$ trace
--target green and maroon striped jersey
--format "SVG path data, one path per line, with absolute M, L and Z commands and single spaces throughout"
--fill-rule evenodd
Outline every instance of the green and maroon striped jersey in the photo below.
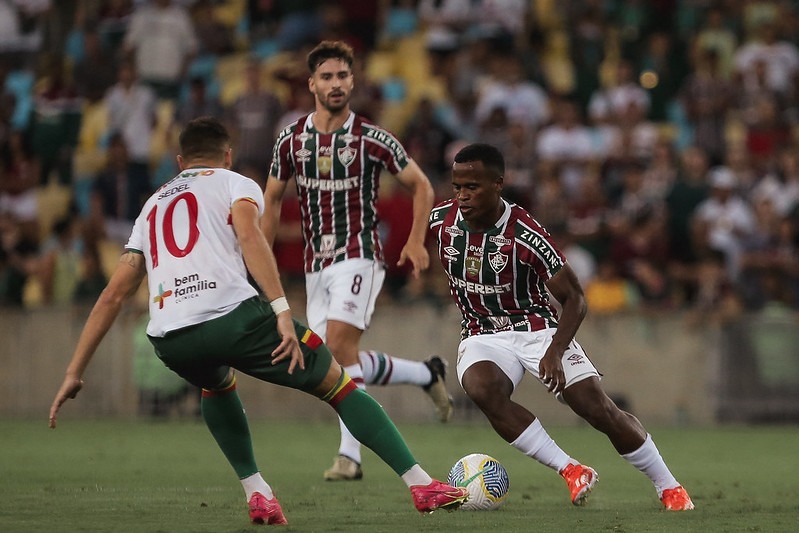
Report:
M 378 232 L 379 217 L 376 209 L 380 174 L 384 169 L 396 176 L 410 162 L 405 150 L 394 135 L 352 112 L 342 127 L 333 133 L 320 133 L 314 127 L 311 115 L 304 116 L 288 126 L 278 135 L 274 149 L 270 176 L 283 181 L 295 176 L 301 210 L 305 248 L 304 261 L 306 272 L 315 272 L 342 260 L 353 258 L 364 258 L 382 261 L 383 257 Z
M 441 263 L 449 279 L 450 291 L 462 314 L 462 337 L 502 331 L 533 331 L 557 326 L 557 311 L 550 302 L 545 282 L 561 269 L 566 260 L 554 244 L 548 232 L 523 208 L 504 201 L 505 211 L 494 227 L 485 232 L 471 232 L 463 219 L 454 198 L 436 205 L 431 213 L 429 226 L 436 238 Z

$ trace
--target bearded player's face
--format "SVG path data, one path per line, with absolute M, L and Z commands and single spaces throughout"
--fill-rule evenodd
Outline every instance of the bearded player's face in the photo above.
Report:
M 346 62 L 340 59 L 331 58 L 325 61 L 317 66 L 316 70 L 309 80 L 309 89 L 314 94 L 319 105 L 333 113 L 343 110 L 348 106 L 354 85 L 352 70 Z

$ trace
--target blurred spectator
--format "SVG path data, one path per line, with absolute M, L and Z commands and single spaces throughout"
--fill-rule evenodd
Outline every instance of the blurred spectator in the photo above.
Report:
M 0 0 L 0 55 L 13 61 L 16 68 L 24 67 L 34 53 L 40 50 L 43 42 L 43 28 L 45 18 L 51 7 L 51 0 Z
M 276 131 L 279 126 L 278 122 L 284 111 L 282 103 L 273 93 L 262 86 L 262 68 L 259 60 L 251 57 L 245 69 L 245 86 L 244 91 L 231 106 L 229 110 L 234 149 L 234 167 L 246 166 L 258 171 L 264 178 L 255 180 L 263 185 L 271 160 Z
M 274 37 L 279 51 L 288 51 L 300 49 L 304 46 L 318 41 L 322 22 L 319 11 L 322 2 L 318 0 L 273 0 L 278 5 L 277 10 L 280 22 Z
M 196 118 L 204 116 L 211 116 L 221 120 L 224 114 L 224 110 L 222 105 L 218 98 L 208 93 L 206 80 L 202 77 L 198 76 L 192 78 L 189 83 L 189 89 L 188 94 L 185 100 L 178 103 L 175 112 L 175 124 L 179 130 L 182 130 L 188 122 Z
M 38 187 L 40 176 L 39 162 L 33 155 L 29 140 L 22 132 L 16 131 L 11 133 L 7 142 L 0 147 L 0 215 L 10 215 L 18 226 L 24 238 L 29 239 L 35 242 L 39 239 L 39 213 Z
M 550 232 L 553 239 L 566 258 L 567 261 L 574 272 L 581 286 L 585 288 L 594 279 L 597 274 L 597 263 L 593 255 L 585 248 L 578 243 L 565 225 L 561 225 L 550 228 Z
M 109 131 L 113 134 L 117 133 L 121 134 L 127 149 L 127 158 L 131 163 L 145 167 L 149 167 L 149 162 L 153 131 L 156 121 L 156 97 L 154 92 L 146 85 L 139 83 L 133 62 L 125 61 L 120 64 L 117 76 L 118 82 L 106 93 L 105 102 L 108 113 L 108 123 Z
M 234 52 L 234 42 L 232 30 L 217 19 L 214 12 L 215 2 L 211 0 L 197 0 L 191 7 L 191 19 L 198 42 L 197 55 L 220 56 Z
M 595 152 L 591 132 L 581 119 L 579 109 L 576 102 L 567 99 L 563 99 L 554 105 L 555 113 L 554 123 L 543 128 L 538 136 L 537 153 L 540 160 L 553 164 L 560 179 L 563 183 L 567 198 L 572 198 L 577 194 L 587 166 L 594 160 Z
M 705 151 L 695 145 L 685 149 L 681 155 L 681 161 L 677 179 L 666 196 L 666 204 L 668 215 L 668 233 L 671 239 L 671 259 L 679 265 L 689 265 L 695 263 L 696 257 L 692 241 L 691 220 L 696 209 L 707 197 L 709 190 L 705 178 L 708 168 L 708 159 Z
M 103 44 L 110 50 L 117 51 L 122 49 L 124 40 L 126 34 L 134 11 L 133 0 L 104 0 L 100 5 L 97 13 L 98 27 L 98 31 L 102 39 Z
M 742 310 L 742 303 L 735 288 L 728 275 L 725 266 L 725 258 L 722 252 L 712 250 L 701 255 L 694 270 L 693 279 L 695 286 L 693 290 L 694 297 L 687 309 L 686 319 L 689 326 L 699 327 L 715 323 L 727 321 L 739 315 Z
M 407 149 L 409 155 L 421 168 L 430 179 L 436 190 L 450 189 L 449 173 L 451 164 L 444 159 L 446 147 L 454 140 L 446 129 L 436 116 L 433 103 L 427 98 L 422 98 L 418 103 L 415 111 L 408 122 L 402 142 Z
M 22 307 L 24 303 L 24 293 L 26 284 L 30 276 L 36 272 L 38 249 L 38 241 L 26 236 L 17 220 L 9 214 L 0 212 L 0 306 Z
M 353 72 L 353 76 L 356 83 L 350 101 L 350 106 L 353 111 L 373 121 L 380 121 L 384 100 L 383 90 L 380 84 L 374 82 L 368 77 L 364 68 L 364 59 L 357 55 L 354 59 L 352 68 Z
M 544 124 L 548 122 L 550 115 L 549 98 L 540 86 L 523 78 L 522 64 L 520 58 L 513 54 L 493 54 L 491 58 L 491 76 L 479 91 L 475 113 L 478 121 L 484 122 L 495 109 L 499 108 L 504 110 L 509 120 L 521 122 L 532 132 L 536 132 Z
M 664 234 L 663 220 L 654 212 L 647 209 L 636 214 L 625 227 L 624 231 L 620 231 L 616 233 L 611 244 L 610 257 L 619 268 L 619 274 L 634 284 L 641 297 L 641 304 L 649 308 L 668 308 L 672 303 L 671 283 L 667 274 L 668 242 Z
M 633 284 L 619 274 L 616 264 L 608 258 L 599 262 L 596 275 L 585 287 L 585 296 L 588 309 L 592 315 L 607 315 L 632 310 L 638 306 L 639 296 Z
M 694 243 L 697 250 L 703 252 L 714 250 L 724 253 L 726 260 L 725 267 L 731 280 L 736 283 L 739 274 L 741 257 L 745 240 L 750 237 L 755 228 L 755 220 L 750 206 L 736 194 L 737 183 L 733 174 L 724 167 L 714 167 L 709 173 L 709 182 L 712 194 L 697 207 L 693 220 Z
M 619 60 L 615 70 L 615 75 L 608 86 L 597 90 L 591 97 L 589 104 L 588 111 L 592 119 L 617 119 L 626 112 L 633 103 L 646 116 L 650 109 L 650 98 L 648 94 L 636 81 L 632 63 L 626 60 Z
M 746 146 L 752 165 L 757 173 L 761 175 L 766 173 L 779 151 L 788 145 L 791 140 L 791 130 L 784 113 L 780 110 L 776 98 L 765 94 L 757 98 L 752 109 L 752 117 L 746 128 Z
M 81 258 L 78 280 L 73 295 L 73 303 L 80 305 L 93 305 L 104 289 L 108 281 L 102 267 L 102 263 L 97 243 L 85 239 L 83 252 Z
M 41 57 L 42 63 L 42 72 L 37 83 L 33 103 L 33 111 L 30 125 L 31 145 L 34 153 L 40 162 L 40 184 L 47 184 L 54 171 L 59 184 L 69 186 L 72 182 L 72 159 L 78 140 L 82 115 L 82 103 L 73 84 L 68 80 L 63 55 L 46 55 Z
M 114 53 L 103 44 L 101 37 L 95 24 L 89 24 L 84 30 L 82 36 L 82 56 L 75 63 L 72 68 L 72 75 L 78 95 L 85 98 L 90 102 L 95 102 L 101 100 L 110 87 L 115 83 L 117 74 L 117 61 Z
M 587 109 L 588 103 L 592 94 L 600 88 L 600 78 L 601 66 L 605 59 L 605 50 L 609 27 L 604 15 L 601 0 L 590 0 L 574 6 L 577 11 L 574 15 L 574 23 L 567 26 L 570 40 L 569 48 L 576 78 L 575 82 L 576 98 L 583 110 Z
M 95 177 L 91 197 L 91 223 L 97 228 L 103 228 L 103 236 L 124 245 L 130 236 L 134 221 L 146 199 L 152 192 L 149 181 L 149 172 L 148 167 L 133 163 L 129 158 L 127 145 L 123 136 L 119 134 L 113 134 L 109 141 L 105 168 Z
M 520 121 L 511 121 L 507 128 L 507 141 L 499 147 L 505 158 L 505 173 L 503 181 L 503 196 L 507 199 L 522 206 L 528 211 L 532 209 L 535 195 L 535 169 L 537 165 L 536 154 L 536 136 L 529 129 L 527 125 Z
M 755 32 L 752 38 L 736 50 L 734 58 L 735 78 L 739 86 L 745 87 L 755 83 L 759 84 L 760 76 L 758 70 L 762 69 L 766 88 L 777 93 L 782 101 L 794 105 L 797 95 L 797 80 L 799 80 L 799 49 L 793 44 L 780 38 L 776 24 L 772 22 L 762 22 Z
M 694 42 L 694 58 L 703 55 L 711 55 L 716 58 L 717 72 L 722 79 L 729 80 L 732 74 L 733 64 L 733 58 L 737 45 L 737 36 L 726 20 L 724 11 L 719 5 L 711 5 L 706 11 L 703 25 L 698 29 L 696 38 Z
M 38 276 L 42 290 L 42 303 L 51 305 L 64 306 L 72 303 L 75 292 L 79 282 L 81 264 L 84 248 L 84 243 L 81 237 L 80 221 L 73 215 L 69 215 L 55 222 L 52 234 L 43 245 L 39 261 Z
M 673 142 L 669 137 L 660 136 L 653 147 L 652 157 L 649 162 L 644 172 L 644 187 L 652 198 L 664 200 L 677 179 L 678 169 L 677 155 Z
M 705 151 L 713 164 L 721 164 L 726 148 L 726 124 L 728 113 L 734 101 L 734 90 L 732 84 L 720 73 L 719 57 L 715 50 L 699 49 L 694 72 L 684 80 L 679 93 L 681 103 L 692 130 L 693 142 Z
M 143 82 L 151 86 L 160 98 L 173 100 L 177 98 L 190 62 L 198 52 L 198 42 L 193 24 L 186 8 L 169 0 L 153 0 L 134 10 L 124 41 L 124 50 L 135 58 L 136 69 Z

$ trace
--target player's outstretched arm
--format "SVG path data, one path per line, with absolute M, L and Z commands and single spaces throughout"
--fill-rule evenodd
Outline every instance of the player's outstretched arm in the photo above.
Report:
M 288 372 L 292 373 L 297 365 L 304 370 L 304 361 L 297 337 L 291 313 L 285 301 L 285 293 L 281 284 L 274 254 L 260 228 L 256 204 L 243 198 L 234 204 L 231 211 L 233 226 L 240 244 L 245 263 L 250 273 L 258 284 L 269 301 L 274 302 L 281 299 L 284 304 L 275 309 L 277 317 L 277 328 L 282 340 L 272 354 L 274 364 L 284 359 L 290 359 Z
M 412 161 L 396 176 L 399 182 L 411 191 L 413 198 L 413 221 L 410 233 L 405 245 L 401 251 L 397 266 L 403 266 L 408 259 L 413 266 L 413 274 L 415 278 L 429 266 L 429 256 L 425 243 L 428 227 L 428 221 L 434 201 L 434 192 L 429 180 L 416 162 Z
M 145 260 L 141 253 L 126 251 L 122 256 L 112 277 L 95 304 L 85 324 L 70 362 L 67 368 L 64 380 L 51 405 L 49 419 L 50 428 L 56 428 L 57 413 L 66 400 L 74 398 L 83 386 L 82 376 L 98 346 L 114 322 L 122 306 L 137 290 L 146 273 Z

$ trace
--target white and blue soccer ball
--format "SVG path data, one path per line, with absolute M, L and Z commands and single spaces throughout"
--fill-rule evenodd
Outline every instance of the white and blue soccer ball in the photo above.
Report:
M 480 453 L 472 453 L 458 460 L 452 467 L 448 475 L 447 482 L 453 486 L 466 487 L 469 493 L 469 499 L 462 505 L 461 510 L 494 510 L 500 508 L 506 500 L 509 488 L 509 478 L 506 470 L 499 461 L 488 455 Z

